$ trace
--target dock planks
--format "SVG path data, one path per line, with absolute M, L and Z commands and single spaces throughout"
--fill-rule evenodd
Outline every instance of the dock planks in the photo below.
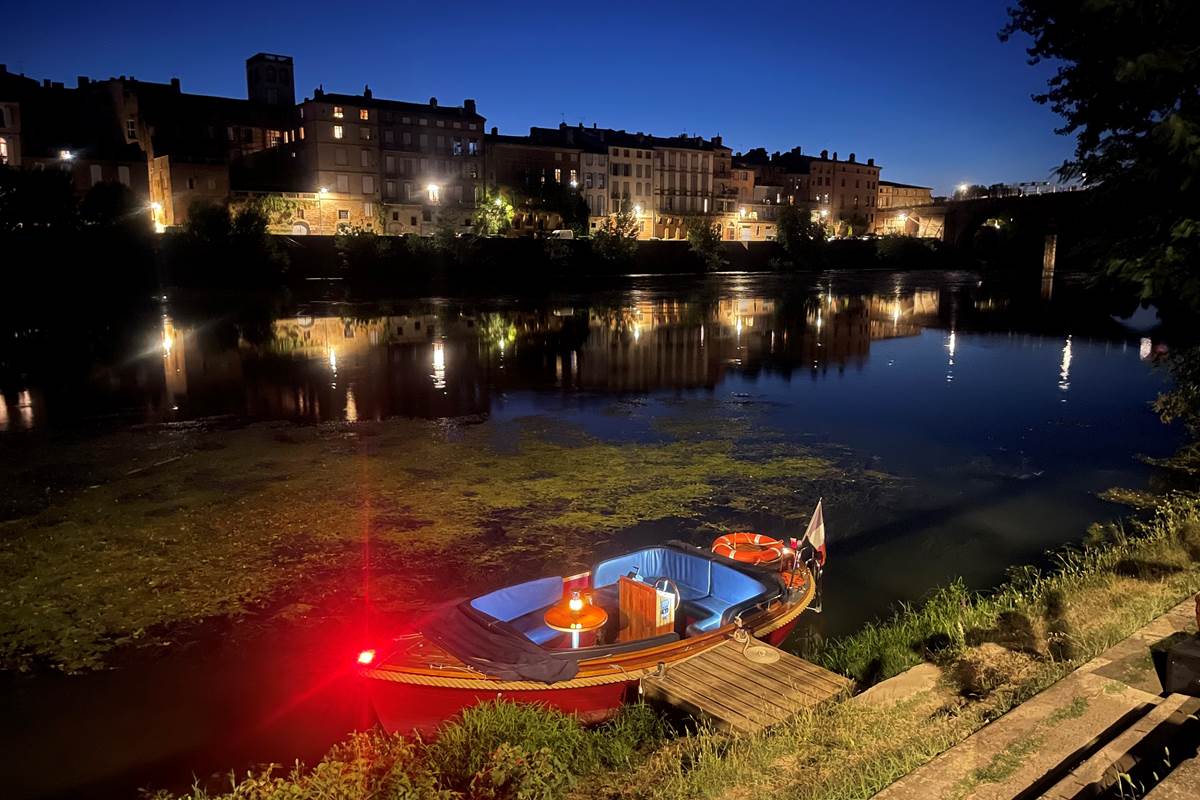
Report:
M 852 684 L 850 680 L 785 652 L 756 641 L 748 646 L 766 648 L 778 653 L 780 659 L 770 664 L 755 663 L 742 654 L 748 644 L 729 639 L 713 648 L 667 667 L 661 675 L 648 676 L 642 679 L 642 689 L 646 697 L 666 702 L 688 712 L 705 718 L 722 728 L 740 733 L 753 733 L 786 720 L 800 710 L 848 693 Z

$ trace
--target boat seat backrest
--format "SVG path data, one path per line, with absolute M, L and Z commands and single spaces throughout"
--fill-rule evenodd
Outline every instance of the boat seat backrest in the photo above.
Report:
M 592 572 L 592 588 L 599 588 L 616 583 L 619 577 L 635 570 L 642 579 L 668 577 L 682 587 L 690 587 L 697 596 L 709 595 L 711 587 L 712 562 L 706 558 L 666 547 L 651 547 L 600 562 Z
M 563 597 L 563 580 L 559 577 L 546 577 L 502 588 L 471 600 L 470 605 L 474 608 L 504 622 L 509 622 L 528 613 L 557 603 Z
M 757 597 L 767 591 L 769 587 L 762 582 L 751 576 L 723 564 L 713 563 L 711 570 L 711 595 L 730 604 L 736 604 Z

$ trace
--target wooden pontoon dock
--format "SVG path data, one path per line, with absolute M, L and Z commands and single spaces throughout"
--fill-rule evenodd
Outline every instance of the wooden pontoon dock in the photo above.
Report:
M 738 641 L 732 638 L 715 647 L 661 669 L 659 673 L 641 678 L 642 692 L 647 699 L 662 701 L 714 723 L 719 728 L 739 733 L 754 733 L 784 721 L 799 711 L 849 693 L 853 681 L 771 646 L 754 640 Z

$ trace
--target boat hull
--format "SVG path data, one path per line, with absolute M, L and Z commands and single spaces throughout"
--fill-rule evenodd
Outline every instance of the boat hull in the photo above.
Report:
M 634 680 L 593 686 L 561 688 L 484 690 L 420 685 L 376 680 L 370 680 L 369 694 L 379 721 L 385 730 L 394 733 L 432 735 L 441 724 L 469 707 L 495 700 L 541 705 L 574 715 L 585 723 L 597 723 L 612 718 L 626 702 L 636 696 L 638 682 Z

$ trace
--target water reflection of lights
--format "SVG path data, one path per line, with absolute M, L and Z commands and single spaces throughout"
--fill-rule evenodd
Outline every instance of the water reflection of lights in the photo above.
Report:
M 438 389 L 444 389 L 446 385 L 445 362 L 445 354 L 444 343 L 436 341 L 433 345 L 433 352 L 432 356 L 433 372 L 432 377 L 434 387 Z
M 336 349 L 331 346 L 328 350 L 328 362 L 330 367 L 336 375 L 337 367 L 337 356 Z
M 1139 359 L 1144 360 L 1150 358 L 1152 351 L 1152 343 L 1150 337 L 1144 337 L 1140 339 L 1139 348 Z
M 633 337 L 635 342 L 639 341 L 641 332 L 640 328 L 640 324 L 634 322 L 633 329 Z
M 1070 387 L 1070 369 L 1072 358 L 1072 336 L 1068 335 L 1063 347 L 1058 387 L 1062 392 L 1067 392 Z M 1066 402 L 1065 397 L 1061 402 Z
M 953 370 L 955 362 L 956 342 L 956 332 L 951 330 L 948 337 L 946 346 L 948 353 L 948 363 L 946 377 L 946 383 L 953 383 Z
M 736 325 L 735 328 L 737 337 L 740 337 L 743 329 L 742 319 L 739 316 L 736 321 Z
M 818 311 L 816 319 L 816 329 L 819 333 L 822 329 L 823 325 L 823 319 L 822 315 L 820 311 Z
M 701 325 L 700 330 L 700 346 L 703 347 L 705 339 L 705 326 Z
M 347 391 L 345 411 L 345 420 L 348 422 L 354 422 L 358 421 L 358 415 L 355 395 L 352 387 L 348 387 Z

